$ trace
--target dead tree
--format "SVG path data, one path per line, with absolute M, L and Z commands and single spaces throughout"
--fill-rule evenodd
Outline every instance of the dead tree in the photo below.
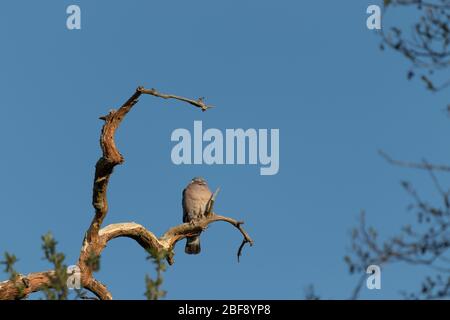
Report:
M 174 248 L 177 242 L 185 238 L 199 234 L 207 228 L 209 224 L 219 221 L 228 222 L 239 230 L 243 237 L 242 243 L 238 250 L 238 260 L 245 243 L 253 244 L 253 240 L 242 227 L 243 222 L 217 214 L 213 210 L 213 206 L 217 192 L 213 196 L 208 205 L 206 218 L 196 223 L 185 223 L 171 228 L 159 238 L 142 225 L 132 222 L 117 223 L 108 225 L 102 228 L 102 224 L 108 212 L 107 191 L 109 181 L 115 166 L 124 163 L 124 158 L 115 145 L 114 136 L 117 129 L 127 114 L 138 101 L 139 96 L 146 94 L 165 99 L 174 99 L 188 103 L 204 111 L 212 107 L 204 103 L 203 98 L 194 100 L 174 95 L 160 93 L 154 89 L 146 89 L 142 87 L 138 87 L 132 96 L 117 110 L 112 110 L 105 116 L 99 118 L 104 121 L 101 133 L 100 140 L 102 155 L 96 163 L 93 190 L 92 204 L 95 210 L 94 218 L 85 234 L 77 265 L 81 272 L 80 284 L 85 289 L 93 293 L 100 299 L 107 300 L 112 299 L 112 295 L 104 284 L 95 279 L 93 267 L 90 262 L 94 256 L 98 258 L 110 240 L 120 237 L 125 237 L 133 239 L 148 252 L 163 253 L 169 265 L 174 264 Z M 25 275 L 19 275 L 14 279 L 0 282 L 0 299 L 20 299 L 25 298 L 30 294 L 51 287 L 54 270 L 36 272 Z

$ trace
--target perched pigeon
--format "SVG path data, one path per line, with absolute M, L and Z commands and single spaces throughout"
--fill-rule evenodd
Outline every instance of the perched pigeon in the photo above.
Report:
M 194 177 L 183 191 L 183 197 L 182 201 L 183 211 L 183 222 L 193 222 L 204 219 L 207 205 L 212 195 L 205 180 L 200 177 Z M 185 248 L 185 252 L 188 254 L 196 254 L 200 253 L 200 236 L 195 236 L 191 237 L 188 237 Z

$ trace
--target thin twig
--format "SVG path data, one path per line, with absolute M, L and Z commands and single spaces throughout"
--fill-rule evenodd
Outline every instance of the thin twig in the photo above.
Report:
M 196 100 L 170 94 L 166 94 L 160 93 L 155 89 L 154 88 L 150 89 L 145 89 L 142 87 L 138 87 L 137 91 L 141 92 L 140 93 L 152 95 L 158 97 L 165 99 L 174 99 L 186 102 L 199 108 L 203 111 L 205 111 L 214 107 L 215 106 L 205 104 L 204 99 L 204 97 L 201 97 Z
M 392 159 L 388 154 L 381 150 L 377 151 L 385 160 L 391 164 L 403 167 L 415 168 L 417 169 L 432 170 L 450 172 L 450 166 L 446 165 L 441 165 L 431 164 L 426 162 L 418 163 L 412 162 L 408 162 Z

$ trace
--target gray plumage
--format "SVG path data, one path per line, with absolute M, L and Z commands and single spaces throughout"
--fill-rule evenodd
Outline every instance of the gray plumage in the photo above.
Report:
M 205 180 L 200 177 L 195 177 L 191 181 L 183 191 L 182 208 L 183 206 L 183 222 L 194 222 L 204 218 L 207 205 L 212 195 Z M 200 236 L 196 236 L 192 237 L 188 237 L 186 243 L 185 252 L 189 254 L 196 254 L 200 253 Z

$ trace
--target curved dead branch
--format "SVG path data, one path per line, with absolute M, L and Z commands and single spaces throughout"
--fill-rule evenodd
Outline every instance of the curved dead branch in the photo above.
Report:
M 246 231 L 241 226 L 243 222 L 234 220 L 234 219 L 212 213 L 208 218 L 201 220 L 196 223 L 184 223 L 171 228 L 165 233 L 161 237 L 157 238 L 154 234 L 143 226 L 134 222 L 121 223 L 111 224 L 103 228 L 99 232 L 99 242 L 103 249 L 110 240 L 121 237 L 131 238 L 141 245 L 145 250 L 158 253 L 163 252 L 167 253 L 167 257 L 169 264 L 174 264 L 173 251 L 177 242 L 185 238 L 196 235 L 204 231 L 210 224 L 218 221 L 222 221 L 230 223 L 240 231 L 243 237 L 243 241 L 238 251 L 238 259 L 241 254 L 242 248 L 246 243 L 253 245 L 253 241 Z
M 16 279 L 0 282 L 0 300 L 8 300 L 21 299 L 26 298 L 29 294 L 43 290 L 47 286 L 49 286 L 51 282 L 51 278 L 54 274 L 54 271 L 46 271 L 42 272 L 31 273 L 27 275 L 19 275 Z
M 100 300 L 112 300 L 112 296 L 111 294 L 104 284 L 103 284 L 99 281 L 93 278 L 92 279 L 89 283 L 84 286 L 84 288 L 95 294 Z

